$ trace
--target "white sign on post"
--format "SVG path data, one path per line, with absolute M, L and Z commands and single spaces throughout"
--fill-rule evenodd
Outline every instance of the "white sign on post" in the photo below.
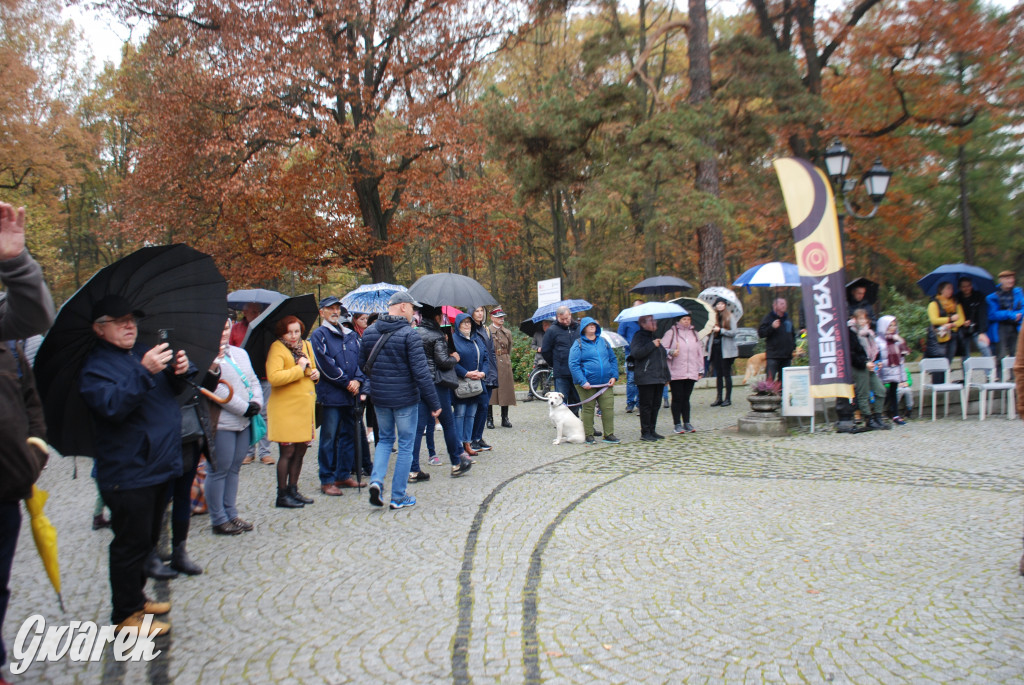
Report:
M 783 416 L 814 416 L 814 402 L 810 390 L 810 367 L 803 366 L 801 367 L 787 367 L 782 370 L 782 404 L 781 408 Z
M 561 294 L 561 278 L 553 278 L 555 279 L 542 280 L 537 282 L 538 303 L 538 307 L 542 307 L 548 304 L 552 304 L 558 302 L 562 299 Z

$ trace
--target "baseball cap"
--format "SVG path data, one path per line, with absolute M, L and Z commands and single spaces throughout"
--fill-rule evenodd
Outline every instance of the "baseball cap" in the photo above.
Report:
M 91 315 L 92 321 L 96 321 L 102 317 L 107 316 L 115 319 L 126 315 L 131 314 L 137 318 L 143 318 L 145 315 L 142 310 L 134 308 L 130 300 L 122 296 L 114 294 L 110 294 L 105 296 L 93 305 Z
M 324 298 L 320 300 L 319 304 L 319 308 L 322 309 L 336 304 L 340 304 L 340 299 L 333 295 Z
M 402 303 L 409 303 L 418 308 L 423 306 L 418 302 L 406 291 L 398 291 L 391 296 L 388 302 L 388 306 L 390 306 Z

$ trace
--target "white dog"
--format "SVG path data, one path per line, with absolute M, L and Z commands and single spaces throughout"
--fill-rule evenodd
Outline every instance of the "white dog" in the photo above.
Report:
M 549 392 L 544 396 L 549 405 L 549 416 L 557 430 L 557 435 L 552 444 L 557 445 L 564 442 L 580 444 L 585 441 L 584 427 L 582 422 L 565 404 L 563 394 L 556 392 Z

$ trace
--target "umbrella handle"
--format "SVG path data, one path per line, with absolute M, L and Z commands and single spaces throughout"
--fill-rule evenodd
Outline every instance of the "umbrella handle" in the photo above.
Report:
M 230 384 L 222 379 L 218 381 L 218 387 L 222 385 L 228 389 L 228 394 L 226 398 L 221 398 L 205 388 L 200 387 L 199 389 L 202 394 L 209 399 L 221 405 L 226 404 L 231 401 L 234 392 Z

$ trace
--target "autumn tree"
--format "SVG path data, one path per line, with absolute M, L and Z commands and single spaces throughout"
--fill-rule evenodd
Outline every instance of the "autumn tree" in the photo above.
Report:
M 147 233 L 159 228 L 149 217 L 158 217 L 165 227 L 200 238 L 217 232 L 243 249 L 249 245 L 264 267 L 299 269 L 303 260 L 313 268 L 339 263 L 368 267 L 374 280 L 394 281 L 394 262 L 415 221 L 403 222 L 417 213 L 406 201 L 411 188 L 437 173 L 431 163 L 465 142 L 453 95 L 486 53 L 497 46 L 511 20 L 509 6 L 495 2 L 404 0 L 333 2 L 288 0 L 254 3 L 202 0 L 184 5 L 174 0 L 110 0 L 109 5 L 125 16 L 149 18 L 157 25 L 148 47 L 155 96 L 146 104 L 147 138 L 138 170 L 133 224 Z

